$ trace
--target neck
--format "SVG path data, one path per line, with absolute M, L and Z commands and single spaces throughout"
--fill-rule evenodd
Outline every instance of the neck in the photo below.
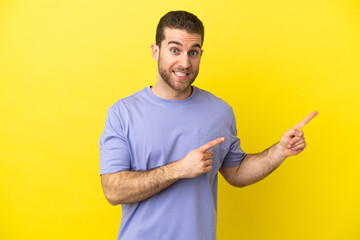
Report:
M 182 100 L 187 98 L 192 94 L 193 88 L 190 86 L 184 90 L 182 91 L 178 91 L 172 88 L 166 83 L 159 81 L 157 81 L 155 85 L 151 88 L 152 91 L 157 97 L 168 100 Z

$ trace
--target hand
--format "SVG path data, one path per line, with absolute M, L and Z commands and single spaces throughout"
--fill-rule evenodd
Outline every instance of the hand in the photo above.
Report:
M 178 161 L 178 170 L 182 178 L 193 178 L 205 173 L 212 171 L 212 162 L 211 157 L 213 156 L 213 152 L 208 151 L 208 150 L 225 141 L 225 137 L 220 137 L 196 149 L 189 152 L 185 157 Z
M 306 146 L 306 143 L 304 138 L 304 134 L 302 130 L 303 127 L 319 113 L 315 111 L 305 118 L 299 123 L 285 133 L 282 137 L 279 143 L 279 146 L 281 150 L 285 155 L 287 157 L 291 156 L 296 155 L 303 151 Z

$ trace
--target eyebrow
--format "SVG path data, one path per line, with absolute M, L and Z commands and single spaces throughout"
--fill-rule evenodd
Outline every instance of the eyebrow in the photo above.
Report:
M 180 45 L 178 46 L 183 46 L 180 42 L 174 41 L 170 41 L 169 40 L 168 45 L 173 44 Z M 201 49 L 201 45 L 197 43 L 194 44 L 190 47 L 194 48 L 197 47 Z

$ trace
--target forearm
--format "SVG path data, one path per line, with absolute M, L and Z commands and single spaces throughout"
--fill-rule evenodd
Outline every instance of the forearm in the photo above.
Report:
M 286 155 L 281 151 L 279 147 L 279 143 L 277 143 L 272 146 L 261 153 L 257 154 L 249 154 L 244 158 L 237 171 L 235 179 L 235 185 L 241 187 L 249 185 L 257 182 L 261 180 L 267 176 L 271 173 L 286 159 Z
M 296 155 L 303 151 L 306 147 L 306 143 L 304 138 L 304 134 L 301 129 L 303 127 L 312 119 L 317 115 L 317 111 L 315 111 L 289 130 L 281 137 L 280 141 L 261 153 L 257 154 L 248 154 L 243 160 L 240 165 L 233 167 L 224 167 L 220 169 L 221 173 L 228 182 L 233 186 L 242 187 L 252 184 L 261 180 L 267 176 L 272 172 L 288 157 Z
M 147 171 L 123 171 L 111 174 L 105 174 L 101 176 L 101 179 L 104 192 L 107 199 L 112 205 L 133 203 L 141 201 L 151 197 L 168 187 L 175 182 L 184 178 L 194 178 L 199 176 L 212 170 L 212 161 L 211 159 L 214 153 L 207 151 L 225 140 L 224 138 L 218 138 L 202 146 L 187 153 L 185 157 L 179 160 L 158 168 Z
M 172 184 L 180 179 L 180 177 L 177 173 L 176 166 L 176 161 L 167 165 L 154 169 L 147 171 L 124 171 L 112 174 L 107 174 L 102 176 L 102 183 L 105 195 L 108 200 L 112 205 L 123 204 L 128 204 L 138 202 L 146 199 L 151 197 L 156 194 L 168 187 Z

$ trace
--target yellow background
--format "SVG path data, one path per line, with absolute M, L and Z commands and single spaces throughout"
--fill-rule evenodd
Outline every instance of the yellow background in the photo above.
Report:
M 204 23 L 206 32 L 200 74 L 194 85 L 210 91 L 233 106 L 243 149 L 248 152 L 260 152 L 280 139 L 283 133 L 315 109 L 320 114 L 304 128 L 309 146 L 302 154 L 291 158 L 265 180 L 245 188 L 239 189 L 228 186 L 220 176 L 218 214 L 218 239 L 257 239 L 360 239 L 359 139 L 360 101 L 359 93 L 360 69 L 360 2 L 356 0 L 315 1 L 311 0 L 295 1 L 266 0 L 244 1 L 195 1 L 191 0 L 177 1 L 107 1 L 1 0 L 0 8 L 0 239 L 116 239 L 121 216 L 121 206 L 113 207 L 105 201 L 100 184 L 98 141 L 104 125 L 107 110 L 115 101 L 155 83 L 157 63 L 151 57 L 150 44 L 154 42 L 156 26 L 161 16 L 170 10 L 184 9 L 195 13 Z

